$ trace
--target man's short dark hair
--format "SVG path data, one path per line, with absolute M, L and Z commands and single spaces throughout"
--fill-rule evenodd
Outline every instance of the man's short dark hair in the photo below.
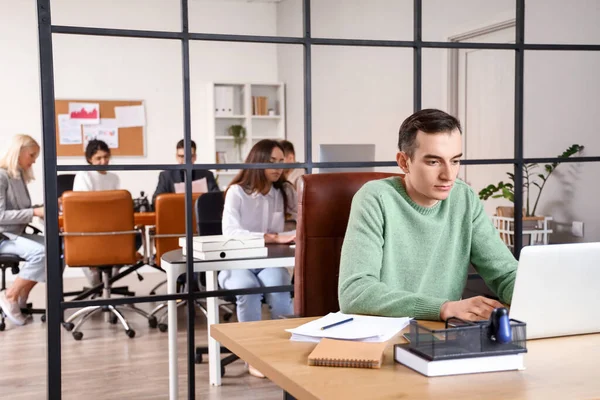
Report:
M 458 119 L 443 111 L 436 109 L 424 109 L 413 114 L 404 121 L 401 126 L 399 132 L 398 149 L 408 155 L 412 159 L 417 148 L 416 137 L 419 130 L 427 134 L 446 133 L 450 133 L 457 129 L 462 135 L 462 129 Z
M 85 153 L 86 161 L 91 164 L 90 160 L 98 151 L 102 151 L 107 152 L 110 156 L 111 152 L 110 149 L 105 142 L 101 140 L 93 139 L 88 142 Z
M 287 140 L 280 140 L 279 142 L 284 151 L 285 156 L 286 155 L 291 154 L 295 154 L 294 144 Z
M 183 149 L 184 147 L 184 140 L 182 139 L 177 143 L 176 150 Z M 191 141 L 191 147 L 193 150 L 197 150 L 196 144 L 192 139 Z

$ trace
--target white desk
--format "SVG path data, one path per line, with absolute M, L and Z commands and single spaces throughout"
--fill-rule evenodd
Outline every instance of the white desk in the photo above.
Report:
M 217 279 L 218 271 L 236 269 L 246 269 L 280 267 L 293 267 L 295 262 L 295 249 L 287 245 L 268 245 L 268 257 L 227 260 L 217 260 L 205 261 L 194 258 L 194 272 L 206 272 L 206 287 L 208 291 L 218 290 L 218 283 Z M 211 385 L 221 386 L 221 374 L 220 343 L 211 337 L 210 333 L 211 325 L 219 324 L 218 299 L 210 296 L 207 300 L 208 323 L 209 379 Z M 177 331 L 178 333 L 177 318 L 177 304 L 174 300 L 168 302 L 168 331 L 169 353 L 169 385 L 170 399 L 175 400 L 178 396 Z M 161 263 L 167 274 L 167 294 L 175 294 L 177 278 L 186 271 L 186 260 L 180 249 L 164 253 Z

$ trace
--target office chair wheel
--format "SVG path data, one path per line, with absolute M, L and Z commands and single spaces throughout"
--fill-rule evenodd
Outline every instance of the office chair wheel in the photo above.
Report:
M 196 353 L 195 356 L 195 363 L 198 364 L 202 364 L 203 360 L 203 358 L 202 354 Z
M 78 331 L 76 331 L 72 333 L 73 336 L 75 340 L 80 341 L 83 337 L 83 333 Z
M 162 332 L 167 332 L 168 328 L 168 325 L 163 323 L 159 323 L 161 324 L 158 324 L 158 329 Z
M 229 322 L 231 319 L 233 315 L 232 313 L 226 313 L 223 315 L 223 319 L 225 322 Z
M 3 322 L 1 323 L 0 324 L 0 331 L 4 331 L 6 327 L 5 323 Z
M 158 321 L 156 317 L 152 316 L 152 317 L 148 319 L 149 327 L 152 328 L 156 328 L 158 325 Z
M 135 331 L 131 329 L 125 331 L 126 335 L 130 338 L 134 338 L 135 336 Z
M 64 321 L 63 326 L 67 331 L 72 331 L 74 328 L 74 324 L 69 322 L 65 322 Z
M 41 318 L 41 322 L 44 322 L 45 324 L 46 320 L 46 314 L 42 314 Z

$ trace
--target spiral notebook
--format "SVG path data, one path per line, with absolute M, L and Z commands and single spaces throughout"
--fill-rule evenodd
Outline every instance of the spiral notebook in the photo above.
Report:
M 323 338 L 308 357 L 308 364 L 312 366 L 346 367 L 353 368 L 380 368 L 383 360 L 383 354 L 387 344 L 386 342 L 381 342 L 375 343 L 338 340 Z

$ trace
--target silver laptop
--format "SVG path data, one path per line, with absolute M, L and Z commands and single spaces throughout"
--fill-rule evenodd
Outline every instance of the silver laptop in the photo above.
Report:
M 375 161 L 375 144 L 321 144 L 319 147 L 319 162 L 347 162 L 360 161 L 364 162 L 371 161 Z M 355 172 L 365 172 L 372 171 L 375 169 L 367 167 L 368 168 L 320 168 L 318 173 Z
M 564 244 L 540 246 L 526 246 L 521 253 L 512 301 L 509 314 L 511 318 L 526 322 L 527 339 L 543 338 L 600 332 L 600 298 L 598 294 L 600 287 L 600 243 L 581 243 L 577 244 Z

